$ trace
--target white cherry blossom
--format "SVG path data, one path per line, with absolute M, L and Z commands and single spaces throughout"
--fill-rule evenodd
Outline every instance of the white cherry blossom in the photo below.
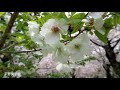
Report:
M 53 57 L 54 61 L 64 63 L 64 64 L 68 63 L 69 58 L 69 54 L 66 49 L 66 46 L 62 43 L 59 42 L 53 46 L 53 50 L 54 48 L 53 52 L 54 50 L 53 55 L 54 59 Z
M 50 44 L 54 44 L 57 43 L 60 39 L 60 33 L 65 34 L 67 33 L 68 27 L 67 23 L 65 19 L 59 19 L 61 20 L 55 19 L 49 19 L 46 23 L 45 22 L 41 28 L 40 34 L 45 37 L 45 41 L 46 43 L 52 45 Z
M 38 22 L 33 21 L 29 21 L 28 24 L 29 34 L 32 40 L 36 43 L 40 45 L 42 45 L 42 43 L 44 39 L 44 37 L 39 34 L 39 24 L 36 23 Z
M 89 43 L 89 39 L 87 35 L 86 34 L 82 34 L 78 36 L 78 37 L 74 39 L 69 43 L 68 42 L 67 48 L 70 54 L 70 57 L 72 61 L 76 61 L 81 60 L 84 58 L 84 55 L 90 55 L 91 51 L 90 44 Z

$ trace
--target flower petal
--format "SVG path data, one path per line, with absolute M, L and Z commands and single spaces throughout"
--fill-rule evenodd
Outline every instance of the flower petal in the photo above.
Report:
M 63 34 L 66 34 L 69 26 L 67 24 L 66 20 L 62 18 L 62 19 L 59 20 L 59 26 L 61 30 L 62 35 Z
M 86 34 L 82 34 L 80 35 L 76 38 L 71 41 L 67 46 L 67 48 L 70 54 L 70 58 L 74 61 L 81 60 L 83 59 L 84 55 L 90 55 L 91 54 L 91 50 L 89 41 L 90 41 L 87 35 Z M 79 48 L 75 48 L 75 45 L 80 45 Z
M 66 48 L 64 44 L 59 42 L 53 46 L 54 50 L 53 54 L 54 58 L 54 62 L 55 61 L 63 63 L 68 63 L 69 55 L 67 51 L 66 52 Z
M 72 72 L 72 70 L 67 64 L 63 64 L 61 63 L 56 66 L 56 70 L 57 70 L 62 73 L 67 73 Z
M 104 23 L 104 20 L 101 18 L 97 18 L 99 19 L 95 19 L 94 24 L 96 30 L 98 30 L 102 28 Z
M 55 44 L 56 43 L 60 40 L 60 36 L 59 33 L 56 33 L 50 32 L 48 33 L 47 33 L 45 37 L 45 41 L 46 43 L 52 45 L 50 44 Z
M 88 14 L 94 18 L 95 19 L 103 17 L 102 16 L 105 12 L 91 12 Z

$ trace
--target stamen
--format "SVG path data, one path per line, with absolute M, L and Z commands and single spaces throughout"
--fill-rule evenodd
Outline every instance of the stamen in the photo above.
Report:
M 80 48 L 80 44 L 75 44 L 75 48 L 78 49 Z
M 52 31 L 56 33 L 60 31 L 61 30 L 57 27 L 52 27 Z

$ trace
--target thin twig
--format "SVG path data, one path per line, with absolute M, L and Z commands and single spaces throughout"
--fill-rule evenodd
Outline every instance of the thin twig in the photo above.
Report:
M 39 49 L 37 50 L 33 50 L 21 51 L 0 51 L 0 53 L 25 53 L 38 51 L 42 50 L 43 49 Z
M 0 51 L 4 51 L 12 47 L 18 43 L 15 43 L 1 50 Z
M 91 39 L 90 40 L 91 42 L 98 46 L 103 47 L 105 46 L 100 44 L 99 44 L 95 42 Z
M 78 36 L 80 36 L 78 35 L 82 33 L 87 29 L 82 29 L 84 30 L 77 30 L 80 32 L 74 36 L 70 36 L 70 38 L 74 39 L 75 38 Z M 70 42 L 64 41 L 65 45 L 69 43 Z
M 115 48 L 120 41 L 120 37 L 119 39 L 115 41 L 117 43 L 112 47 Z
M 116 36 L 110 39 L 109 42 L 110 40 L 111 44 L 115 42 L 117 41 L 115 41 L 111 42 L 113 39 L 118 37 L 120 35 L 116 35 Z
M 25 42 L 25 40 L 24 40 L 20 42 L 17 42 L 9 46 L 4 48 L 1 50 L 0 51 L 4 51 L 9 49 L 9 48 L 13 47 L 18 44 Z
M 86 29 L 82 29 L 84 30 L 77 30 L 80 32 L 72 38 L 76 38 L 79 34 L 83 33 Z

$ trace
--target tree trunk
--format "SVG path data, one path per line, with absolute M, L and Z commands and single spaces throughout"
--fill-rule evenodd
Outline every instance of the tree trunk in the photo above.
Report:
M 120 76 L 120 63 L 118 61 L 117 63 L 116 56 L 116 55 L 114 51 L 114 48 L 108 45 L 106 47 L 105 45 L 105 49 L 104 47 L 106 53 L 106 57 L 107 57 L 109 61 L 111 66 L 112 66 L 113 70 L 114 71 L 116 75 L 118 75 L 119 78 Z
M 113 78 L 113 76 L 111 74 L 110 68 L 110 64 L 104 64 L 103 66 L 106 72 L 107 79 L 108 78 Z

